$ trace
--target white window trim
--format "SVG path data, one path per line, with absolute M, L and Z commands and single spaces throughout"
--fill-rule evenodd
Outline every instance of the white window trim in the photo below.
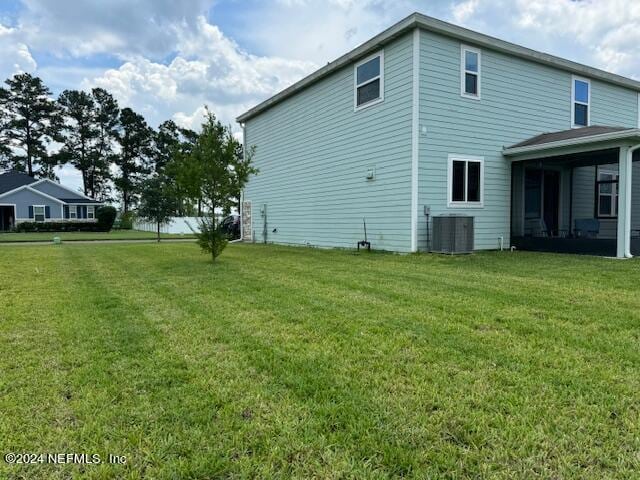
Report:
M 460 49 L 461 52 L 460 57 L 460 88 L 461 96 L 467 98 L 477 100 L 481 100 L 481 92 L 482 50 L 467 45 L 461 44 Z M 477 93 L 476 95 L 465 92 L 465 73 L 470 73 L 477 76 Z M 466 57 L 465 53 L 467 51 L 478 54 L 478 71 L 476 72 L 466 70 Z
M 597 174 L 597 186 L 598 184 L 597 193 L 597 218 L 609 218 L 614 219 L 618 217 L 617 204 L 616 199 L 619 194 L 619 172 L 616 170 L 609 170 L 605 169 L 601 170 L 598 167 Z M 602 194 L 600 191 L 601 185 L 600 174 L 612 175 L 614 179 L 618 176 L 618 182 L 611 182 L 612 189 L 611 193 Z M 600 196 L 607 196 L 611 197 L 611 214 L 602 214 L 600 211 Z
M 582 125 L 575 125 L 575 104 L 586 105 L 587 107 L 587 126 L 591 126 L 591 98 L 592 88 L 590 79 L 573 75 L 572 74 L 571 81 L 571 128 L 582 128 L 586 126 Z M 588 84 L 588 102 L 586 103 L 575 100 L 575 84 L 577 80 Z
M 44 205 L 33 205 L 33 221 L 35 222 L 42 223 L 46 222 L 46 206 Z M 36 219 L 37 215 L 36 212 L 36 208 L 43 208 L 42 213 L 43 219 L 41 222 Z
M 358 111 L 380 103 L 384 101 L 384 50 L 380 50 L 355 64 L 353 73 L 354 77 L 354 111 Z M 380 57 L 380 74 L 360 84 L 357 83 L 357 71 L 358 67 L 377 57 Z M 357 104 L 357 96 L 358 88 L 366 85 L 378 79 L 380 80 L 380 96 L 379 98 L 360 105 Z
M 77 205 L 69 205 L 69 219 L 77 219 Z M 72 212 L 73 210 L 73 215 L 75 216 L 72 216 Z
M 87 219 L 95 219 L 95 206 L 91 205 L 88 205 L 87 208 Z
M 484 157 L 476 156 L 453 154 L 448 155 L 448 169 L 447 192 L 447 200 L 448 208 L 484 208 Z M 476 162 L 480 162 L 480 202 L 471 202 L 467 201 L 461 202 L 452 200 L 453 161 Z M 468 175 L 465 175 L 465 198 L 467 198 L 468 180 Z M 465 167 L 466 171 L 468 170 L 468 162 Z

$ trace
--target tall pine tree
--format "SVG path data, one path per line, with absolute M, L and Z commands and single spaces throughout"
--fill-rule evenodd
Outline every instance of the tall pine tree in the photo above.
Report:
M 88 175 L 90 196 L 102 200 L 107 200 L 110 188 L 109 181 L 111 177 L 110 166 L 115 157 L 114 144 L 118 136 L 118 129 L 120 118 L 120 110 L 117 102 L 111 94 L 102 88 L 93 88 L 92 95 L 95 105 L 95 126 L 98 132 L 97 140 L 92 151 L 92 165 Z
M 5 159 L 5 167 L 25 172 L 33 176 L 54 178 L 53 168 L 58 162 L 58 157 L 49 153 L 48 148 L 51 142 L 61 140 L 60 133 L 62 122 L 61 116 L 56 102 L 50 98 L 51 92 L 43 83 L 41 79 L 24 72 L 6 80 L 7 88 L 0 88 L 0 108 L 5 118 L 6 126 L 5 130 L 6 146 L 12 147 Z
M 120 122 L 117 140 L 120 148 L 118 154 L 114 156 L 114 162 L 119 171 L 114 177 L 114 185 L 120 194 L 123 210 L 126 213 L 136 204 L 144 176 L 150 172 L 149 163 L 150 156 L 153 154 L 152 149 L 153 132 L 142 116 L 136 113 L 131 108 L 124 108 L 120 114 Z
M 82 173 L 84 195 L 91 195 L 91 191 L 89 178 L 93 164 L 92 150 L 98 137 L 98 131 L 95 125 L 95 104 L 91 95 L 83 91 L 71 90 L 66 90 L 58 97 L 58 102 L 62 110 L 64 121 L 64 145 L 60 153 L 61 158 L 72 165 Z

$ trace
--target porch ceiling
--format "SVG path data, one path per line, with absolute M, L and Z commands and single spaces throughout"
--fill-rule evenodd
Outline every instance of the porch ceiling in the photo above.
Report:
M 596 153 L 614 149 L 623 145 L 633 145 L 640 144 L 640 129 L 635 128 L 591 126 L 580 128 L 541 134 L 503 149 L 503 155 L 511 160 L 527 160 L 539 158 L 568 156 L 574 154 L 590 152 Z

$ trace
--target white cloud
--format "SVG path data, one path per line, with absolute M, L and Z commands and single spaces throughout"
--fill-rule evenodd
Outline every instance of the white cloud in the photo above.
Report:
M 176 38 L 176 26 L 181 23 L 191 24 L 212 5 L 213 0 L 187 0 L 183 1 L 167 0 L 81 0 L 22 0 L 25 10 L 20 19 L 21 27 L 27 36 L 32 46 L 45 49 L 52 53 L 59 55 L 71 54 L 75 56 L 83 56 L 99 53 L 104 53 L 122 56 L 131 55 L 143 55 L 153 58 L 162 58 L 173 50 Z
M 0 56 L 0 78 L 7 78 L 17 73 L 32 71 L 37 67 L 36 62 L 33 58 L 27 45 L 21 41 L 21 35 L 19 30 L 15 28 L 9 28 L 0 24 L 0 51 L 3 53 Z
M 577 44 L 590 52 L 596 66 L 626 75 L 639 76 L 640 40 L 640 2 L 621 0 L 580 1 L 562 0 L 518 0 L 516 26 L 536 31 L 540 35 L 552 38 L 559 42 L 571 42 L 575 48 Z
M 453 18 L 456 22 L 461 23 L 467 21 L 476 11 L 479 5 L 480 0 L 467 0 L 457 4 L 452 5 L 452 14 Z
M 156 125 L 165 119 L 172 118 L 186 125 L 199 124 L 199 111 L 205 103 L 224 122 L 233 123 L 236 116 L 246 108 L 286 87 L 315 68 L 314 63 L 250 55 L 239 48 L 237 44 L 225 36 L 217 27 L 206 22 L 201 16 L 195 23 L 195 28 L 177 28 L 177 56 L 167 64 L 152 61 L 140 56 L 133 57 L 118 68 L 108 70 L 103 74 L 84 82 L 85 87 L 100 86 L 112 92 L 123 105 L 128 105 L 144 114 L 152 125 Z

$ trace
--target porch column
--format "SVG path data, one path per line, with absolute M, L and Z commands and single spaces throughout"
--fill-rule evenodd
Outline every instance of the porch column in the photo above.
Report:
M 619 180 L 618 187 L 619 199 L 617 229 L 617 258 L 632 258 L 630 249 L 631 237 L 631 203 L 632 181 L 632 152 L 629 146 L 622 146 L 619 150 Z

